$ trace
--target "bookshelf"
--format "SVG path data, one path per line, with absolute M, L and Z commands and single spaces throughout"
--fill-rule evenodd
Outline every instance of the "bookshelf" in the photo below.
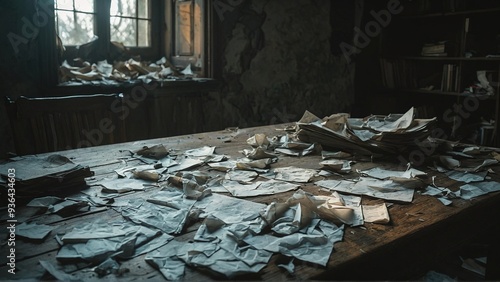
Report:
M 404 9 L 399 15 L 393 15 L 392 21 L 383 31 L 381 39 L 380 60 L 381 77 L 384 92 L 418 102 L 421 112 L 435 113 L 440 121 L 440 127 L 445 128 L 449 139 L 489 146 L 500 147 L 500 140 L 497 136 L 500 130 L 500 1 L 446 0 L 412 0 L 414 1 L 400 1 Z

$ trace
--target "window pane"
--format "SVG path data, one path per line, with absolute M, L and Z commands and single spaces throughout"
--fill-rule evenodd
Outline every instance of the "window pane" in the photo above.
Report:
M 138 0 L 138 17 L 141 18 L 145 18 L 150 19 L 151 17 L 150 18 L 149 0 Z
M 111 40 L 113 41 L 122 42 L 126 46 L 137 46 L 136 41 L 136 33 L 137 35 L 136 26 L 136 20 L 119 17 L 111 17 Z
M 112 0 L 111 3 L 110 14 L 113 16 L 121 16 L 136 17 L 136 0 Z
M 93 13 L 94 11 L 94 0 L 75 0 L 75 10 L 84 12 L 88 12 Z
M 139 30 L 138 31 L 138 46 L 143 47 L 147 47 L 151 45 L 150 40 L 150 34 L 151 22 L 147 20 L 139 20 L 138 23 Z
M 176 51 L 177 55 L 193 55 L 193 31 L 192 22 L 193 24 L 192 1 L 187 1 L 185 2 L 177 2 L 177 10 L 176 33 Z
M 73 0 L 56 0 L 55 3 L 56 10 L 57 9 L 62 9 L 73 10 Z
M 94 36 L 94 31 L 93 26 L 94 16 L 90 14 L 75 13 L 71 12 L 63 11 L 57 11 L 58 33 L 64 45 L 80 45 L 91 41 Z

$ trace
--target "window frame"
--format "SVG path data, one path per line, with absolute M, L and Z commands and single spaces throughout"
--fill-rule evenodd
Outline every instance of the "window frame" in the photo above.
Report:
M 200 1 L 203 6 L 201 13 L 202 18 L 201 37 L 201 51 L 200 49 L 202 65 L 201 70 L 193 69 L 199 76 L 207 78 L 212 78 L 214 73 L 211 64 L 213 55 L 212 52 L 213 48 L 211 47 L 213 43 L 212 35 L 213 25 L 212 13 L 213 1 L 211 0 L 190 0 L 193 4 L 193 13 L 195 12 L 194 7 L 197 1 Z M 176 36 L 177 22 L 176 13 L 177 9 L 176 2 L 187 2 L 187 0 L 166 0 L 168 3 L 166 9 L 165 18 L 167 25 L 166 33 L 168 33 L 167 48 L 167 54 L 169 54 L 169 59 L 174 66 L 185 67 L 190 63 L 192 63 L 196 52 L 191 55 L 180 55 L 176 54 L 176 50 L 177 40 Z M 195 39 L 195 35 L 191 38 Z M 193 22 L 193 29 L 195 28 Z
M 178 65 L 180 62 L 174 63 L 175 59 L 175 0 L 150 0 L 152 24 L 151 29 L 151 47 L 127 47 L 132 54 L 140 55 L 142 61 L 155 61 L 165 56 L 173 65 Z M 203 0 L 202 20 L 203 22 L 201 51 L 202 55 L 202 67 L 201 71 L 197 71 L 198 76 L 204 78 L 215 78 L 214 63 L 213 43 L 215 42 L 213 30 L 214 26 L 213 13 L 213 0 Z M 111 0 L 94 0 L 94 7 L 96 11 L 95 26 L 108 26 L 103 28 L 95 28 L 95 32 L 99 39 L 99 50 L 105 50 L 109 57 L 110 45 L 110 12 Z M 65 45 L 66 51 L 63 59 L 74 59 L 77 50 L 77 46 Z M 57 24 L 54 17 L 54 27 L 57 28 Z M 55 14 L 55 4 L 53 7 Z
M 150 0 L 151 24 L 150 38 L 151 36 L 150 46 L 137 46 L 127 47 L 132 54 L 140 55 L 142 60 L 156 60 L 161 58 L 164 43 L 164 37 L 161 31 L 164 7 L 165 1 L 159 0 Z M 111 38 L 110 32 L 111 28 L 111 13 L 110 15 L 111 0 L 94 0 L 94 13 L 95 17 L 94 22 L 94 33 L 99 38 L 98 45 L 100 50 L 105 50 L 109 55 Z M 64 45 L 69 56 L 76 53 L 78 46 L 74 45 Z

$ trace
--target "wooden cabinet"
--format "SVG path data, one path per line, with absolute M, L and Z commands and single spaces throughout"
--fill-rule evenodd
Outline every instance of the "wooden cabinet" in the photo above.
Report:
M 382 82 L 385 90 L 395 95 L 403 95 L 415 103 L 418 107 L 420 117 L 438 116 L 440 128 L 444 130 L 445 137 L 467 143 L 496 146 L 500 145 L 498 138 L 500 115 L 500 1 L 481 1 L 455 0 L 435 1 L 422 0 L 402 2 L 404 9 L 400 14 L 393 16 L 393 21 L 385 28 L 381 39 L 382 45 L 380 59 Z

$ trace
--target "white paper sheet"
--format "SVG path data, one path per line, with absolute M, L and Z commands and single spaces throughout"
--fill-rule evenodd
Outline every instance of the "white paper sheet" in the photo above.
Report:
M 484 181 L 486 182 L 482 182 L 471 184 L 467 184 L 460 187 L 460 192 L 459 194 L 461 198 L 467 200 L 483 195 L 493 192 L 500 191 L 500 184 L 499 182 L 489 181 Z
M 250 197 L 262 195 L 271 195 L 298 189 L 301 185 L 275 180 L 271 180 L 267 181 L 260 181 L 253 183 L 244 185 L 234 181 L 224 181 L 222 184 L 228 192 L 229 191 L 234 197 Z
M 467 183 L 478 182 L 484 181 L 486 176 L 488 172 L 486 171 L 476 173 L 472 173 L 457 171 L 450 171 L 445 174 L 449 177 L 454 180 L 463 182 Z
M 288 167 L 282 167 L 274 169 L 274 171 L 276 174 L 275 180 L 280 180 L 293 182 L 306 183 L 318 172 L 315 170 L 302 168 L 291 166 Z
M 392 180 L 382 180 L 366 178 L 361 177 L 359 182 L 343 181 L 339 183 L 336 181 L 325 180 L 316 182 L 316 185 L 332 190 L 357 195 L 364 195 L 387 200 L 391 200 L 405 202 L 411 202 L 413 198 L 414 190 L 412 189 L 403 188 L 399 185 L 395 184 Z
M 362 205 L 364 220 L 366 222 L 385 224 L 388 224 L 390 221 L 390 217 L 385 203 L 381 203 L 383 204 L 373 205 Z
M 23 222 L 23 223 L 16 226 L 16 236 L 18 236 L 34 240 L 42 240 L 47 237 L 54 228 L 54 227 L 47 225 L 42 224 L 30 223 Z

